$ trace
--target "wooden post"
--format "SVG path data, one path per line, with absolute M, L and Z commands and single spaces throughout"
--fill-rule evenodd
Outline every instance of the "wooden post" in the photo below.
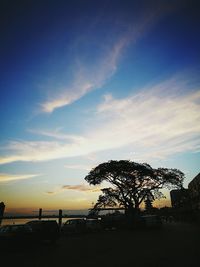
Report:
M 42 218 L 42 208 L 40 208 L 39 211 L 39 220 L 43 219 Z
M 0 226 L 3 218 L 5 207 L 5 205 L 2 201 L 0 204 Z
M 62 221 L 62 210 L 60 208 L 59 213 L 59 226 L 61 229 Z

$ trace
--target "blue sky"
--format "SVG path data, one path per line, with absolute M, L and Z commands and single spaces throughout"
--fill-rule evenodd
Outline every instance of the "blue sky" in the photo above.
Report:
M 99 188 L 91 188 L 84 182 L 84 178 L 91 168 L 102 162 L 112 159 L 128 159 L 138 162 L 146 162 L 155 167 L 179 168 L 186 174 L 185 187 L 199 171 L 200 147 L 200 51 L 200 24 L 198 10 L 198 1 L 120 1 L 13 1 L 5 2 L 1 11 L 2 22 L 1 35 L 3 39 L 0 45 L 1 130 L 0 137 L 0 191 L 2 200 L 8 208 L 50 208 L 77 209 L 90 207 L 99 195 Z

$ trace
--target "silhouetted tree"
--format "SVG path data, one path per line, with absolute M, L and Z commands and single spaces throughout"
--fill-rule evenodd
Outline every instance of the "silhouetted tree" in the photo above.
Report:
M 145 163 L 141 164 L 126 160 L 114 161 L 113 160 L 101 164 L 91 170 L 85 179 L 89 184 L 94 185 L 100 184 L 105 181 L 110 183 L 112 187 L 102 189 L 102 193 L 99 197 L 96 204 L 94 205 L 94 209 L 99 209 L 99 208 L 108 206 L 112 207 L 117 206 L 121 206 L 125 208 L 125 214 L 133 214 L 139 209 L 139 205 L 150 195 L 152 200 L 158 199 L 164 196 L 160 190 L 160 189 L 165 188 L 171 189 L 174 188 L 181 188 L 183 183 L 184 175 L 180 170 L 176 169 L 159 168 L 157 169 L 152 168 L 151 166 Z

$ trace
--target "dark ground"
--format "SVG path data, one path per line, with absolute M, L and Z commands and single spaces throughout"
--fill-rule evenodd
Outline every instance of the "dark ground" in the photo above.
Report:
M 43 244 L 36 247 L 30 247 L 5 250 L 1 250 L 0 261 L 0 266 L 18 266 L 22 267 L 25 266 L 30 267 L 35 266 L 67 266 L 71 267 L 76 266 L 86 267 L 94 266 L 109 267 L 113 266 L 118 267 L 128 266 L 141 267 L 200 267 L 200 227 L 191 224 L 177 223 L 169 223 L 164 225 L 161 230 L 119 231 L 107 231 L 100 233 L 94 233 L 69 236 L 65 238 L 61 238 L 56 245 L 47 244 Z

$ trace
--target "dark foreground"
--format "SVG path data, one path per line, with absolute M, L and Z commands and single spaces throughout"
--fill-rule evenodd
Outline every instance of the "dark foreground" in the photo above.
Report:
M 31 247 L 3 249 L 0 253 L 0 266 L 36 266 L 67 266 L 71 267 L 76 266 L 86 267 L 93 266 L 114 266 L 155 267 L 200 267 L 200 227 L 188 224 L 172 223 L 164 225 L 163 229 L 159 230 L 121 231 L 108 231 L 100 233 L 94 233 L 70 236 L 60 239 L 55 246 L 47 243 Z

